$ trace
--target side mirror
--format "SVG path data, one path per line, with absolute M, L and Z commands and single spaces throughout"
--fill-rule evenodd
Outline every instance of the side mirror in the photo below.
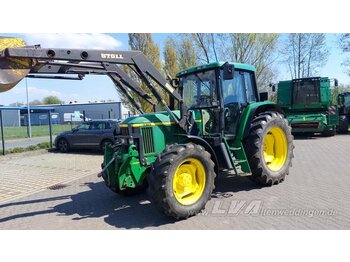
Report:
M 334 86 L 337 87 L 338 87 L 338 80 L 336 79 L 334 79 Z
M 223 80 L 232 80 L 234 77 L 234 66 L 231 64 L 225 63 L 223 66 Z
M 177 78 L 173 78 L 175 79 L 171 79 L 170 82 L 171 86 L 174 86 L 172 87 L 177 88 L 179 85 L 179 79 Z
M 276 92 L 276 85 L 271 83 L 270 82 L 269 87 L 271 87 L 272 92 Z
M 262 101 L 267 101 L 268 99 L 268 92 L 262 92 L 260 93 L 259 94 L 259 100 Z
M 72 127 L 72 132 L 77 132 L 79 130 L 78 127 L 74 127 L 73 129 Z

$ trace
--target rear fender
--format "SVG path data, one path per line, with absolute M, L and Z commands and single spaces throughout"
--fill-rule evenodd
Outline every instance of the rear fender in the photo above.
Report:
M 242 116 L 240 125 L 239 130 L 237 134 L 236 141 L 242 141 L 248 136 L 250 127 L 250 123 L 252 122 L 253 118 L 263 112 L 270 111 L 274 111 L 280 113 L 284 115 L 285 114 L 281 107 L 271 102 L 258 102 L 250 105 L 244 110 Z

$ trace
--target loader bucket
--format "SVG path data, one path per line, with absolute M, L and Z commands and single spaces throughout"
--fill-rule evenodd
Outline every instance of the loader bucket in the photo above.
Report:
M 9 90 L 18 84 L 30 71 L 31 59 L 8 58 L 0 57 L 0 92 L 4 92 Z M 27 46 L 23 39 L 17 38 L 4 37 L 0 37 L 0 52 L 7 48 L 22 47 Z

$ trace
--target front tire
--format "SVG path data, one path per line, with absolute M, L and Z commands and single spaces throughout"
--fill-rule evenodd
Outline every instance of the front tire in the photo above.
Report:
M 149 185 L 152 201 L 161 212 L 169 216 L 179 219 L 187 218 L 200 212 L 205 206 L 207 202 L 211 197 L 212 192 L 214 189 L 214 180 L 216 175 L 214 171 L 214 163 L 211 159 L 211 156 L 202 146 L 189 143 L 188 144 L 174 145 L 167 148 L 163 153 L 159 155 L 153 166 L 153 171 L 150 178 Z
M 64 138 L 62 138 L 58 140 L 57 145 L 58 150 L 62 153 L 66 153 L 69 152 L 70 148 L 68 141 Z
M 273 185 L 283 182 L 286 176 L 289 172 L 289 168 L 293 157 L 293 137 L 291 133 L 291 128 L 288 124 L 288 122 L 280 113 L 274 112 L 264 112 L 255 117 L 251 123 L 249 134 L 244 143 L 244 145 L 252 174 L 251 178 L 258 183 L 265 185 Z

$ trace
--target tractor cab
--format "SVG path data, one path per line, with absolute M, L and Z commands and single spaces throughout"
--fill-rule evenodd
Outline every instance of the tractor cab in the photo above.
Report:
M 255 76 L 255 69 L 253 66 L 236 63 L 225 63 L 215 62 L 209 64 L 190 68 L 177 74 L 181 94 L 186 108 L 192 112 L 193 122 L 192 134 L 204 136 L 223 135 L 229 140 L 237 134 L 237 129 L 243 110 L 251 103 L 258 101 L 258 97 Z

